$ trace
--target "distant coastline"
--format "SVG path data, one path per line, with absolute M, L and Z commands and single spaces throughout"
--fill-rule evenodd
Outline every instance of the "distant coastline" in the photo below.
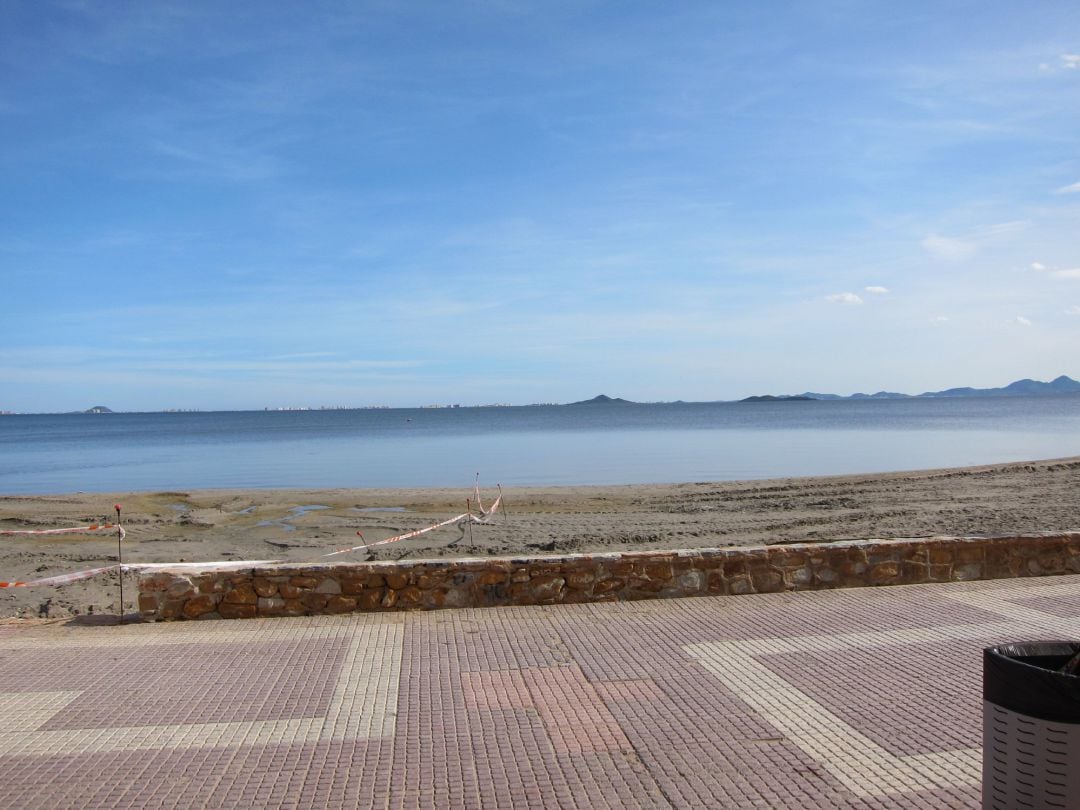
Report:
M 642 402 L 600 394 L 590 399 L 567 403 L 544 402 L 521 405 L 499 403 L 466 405 L 458 404 L 430 404 L 415 406 L 366 405 L 360 406 L 339 405 L 271 407 L 238 409 L 234 412 L 275 411 L 279 412 L 308 411 L 389 410 L 485 408 L 611 406 L 630 405 L 697 405 L 730 402 L 788 402 L 938 398 L 972 398 L 1069 395 L 1080 394 L 1080 382 L 1064 374 L 1047 382 L 1026 378 L 995 388 L 958 387 L 912 395 L 904 393 L 885 391 L 868 394 L 859 392 L 848 395 L 807 391 L 801 394 L 756 394 L 739 400 L 669 401 Z M 0 410 L 0 416 L 29 415 L 143 413 L 218 413 L 231 411 L 206 411 L 196 408 L 167 408 L 155 411 L 118 411 L 103 405 L 96 405 L 85 410 L 66 412 L 21 412 L 10 410 Z

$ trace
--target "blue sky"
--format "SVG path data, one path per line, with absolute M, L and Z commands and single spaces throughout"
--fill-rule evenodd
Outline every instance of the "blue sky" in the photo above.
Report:
M 1070 2 L 517 2 L 59 2 L 16 0 L 0 5 L 0 267 L 6 305 L 0 332 L 0 409 L 53 412 L 106 404 L 118 410 L 256 408 L 280 406 L 570 401 L 604 393 L 645 401 L 731 399 L 762 392 L 924 390 L 1080 373 L 1080 6 Z

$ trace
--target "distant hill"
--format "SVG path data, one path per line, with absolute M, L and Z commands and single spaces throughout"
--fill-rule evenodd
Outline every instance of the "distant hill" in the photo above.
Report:
M 981 389 L 969 387 L 960 387 L 918 394 L 919 398 L 997 397 L 1008 396 L 1039 396 L 1069 394 L 1080 394 L 1080 383 L 1064 374 L 1049 382 L 1043 382 L 1030 379 L 1024 379 L 1013 382 L 1003 387 Z M 897 399 L 912 398 L 912 395 L 894 392 L 880 391 L 874 394 L 857 393 L 847 396 L 827 393 L 806 392 L 798 397 L 822 400 Z M 760 399 L 749 398 L 741 401 L 760 401 Z M 788 399 L 792 397 L 780 396 L 774 399 Z
M 789 396 L 760 395 L 748 397 L 739 401 L 746 402 L 773 402 L 814 401 L 813 397 L 805 395 Z
M 84 413 L 91 414 L 102 414 L 115 413 L 111 409 L 105 406 L 101 405 L 96 405 L 84 411 Z
M 620 398 L 613 398 L 603 394 L 600 395 L 588 400 L 571 403 L 568 404 L 573 405 L 584 405 L 607 404 L 635 404 L 628 400 Z

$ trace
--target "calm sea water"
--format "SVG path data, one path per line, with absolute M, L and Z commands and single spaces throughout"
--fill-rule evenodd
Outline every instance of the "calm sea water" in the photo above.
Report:
M 329 411 L 25 415 L 0 417 L 0 494 L 232 487 L 329 487 L 470 486 L 477 471 L 485 485 L 611 484 L 730 480 L 872 472 L 992 463 L 1080 455 L 1080 395 L 1039 398 L 949 399 L 640 405 L 535 406 L 507 408 L 416 409 Z

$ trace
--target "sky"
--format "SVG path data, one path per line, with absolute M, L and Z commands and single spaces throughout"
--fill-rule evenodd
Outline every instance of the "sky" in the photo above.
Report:
M 514 0 L 443 2 L 116 2 L 14 0 L 0 4 L 0 410 L 49 413 L 103 405 L 120 410 L 567 402 L 604 394 L 642 401 L 734 399 L 760 393 L 921 391 L 1080 375 L 1080 9 L 1076 2 L 681 2 Z

